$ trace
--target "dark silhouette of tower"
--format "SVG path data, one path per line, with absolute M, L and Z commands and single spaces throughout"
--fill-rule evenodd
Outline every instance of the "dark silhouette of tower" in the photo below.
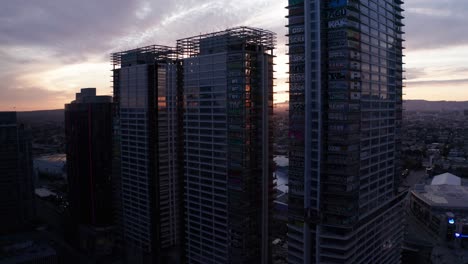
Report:
M 65 104 L 65 125 L 66 139 L 67 171 L 69 190 L 69 208 L 75 241 L 79 241 L 79 247 L 94 255 L 106 254 L 112 246 L 112 227 L 113 222 L 112 205 L 112 187 L 111 183 L 112 161 L 112 98 L 108 96 L 96 96 L 96 88 L 87 88 L 76 94 L 76 99 L 69 104 Z
M 26 225 L 34 217 L 34 205 L 32 157 L 31 142 L 29 133 L 25 130 L 24 125 L 17 124 L 16 112 L 0 112 L 0 235 L 20 229 Z
M 116 143 L 114 160 L 115 164 L 116 188 L 119 192 L 116 196 L 119 210 L 117 214 L 124 251 L 128 263 L 176 263 L 180 262 L 183 229 L 182 202 L 183 197 L 182 188 L 183 181 L 181 177 L 182 169 L 180 155 L 181 144 L 180 137 L 180 102 L 181 98 L 177 84 L 177 72 L 179 67 L 176 63 L 174 49 L 166 46 L 153 45 L 112 54 L 114 99 L 115 104 L 114 139 Z

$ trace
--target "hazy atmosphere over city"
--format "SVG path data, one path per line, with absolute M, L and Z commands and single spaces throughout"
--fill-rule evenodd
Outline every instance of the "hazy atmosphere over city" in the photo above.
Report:
M 0 93 L 0 110 L 31 110 L 63 108 L 64 104 L 72 99 L 75 92 L 81 87 L 97 87 L 100 94 L 111 94 L 111 69 L 109 53 L 156 43 L 171 46 L 178 39 L 197 34 L 215 31 L 242 25 L 253 25 L 276 32 L 278 36 L 276 68 L 277 91 L 287 90 L 285 83 L 287 76 L 286 36 L 286 2 L 274 0 L 204 1 L 198 0 L 152 1 L 92 0 L 72 1 L 50 0 L 37 1 L 18 0 L 14 1 L 2 1 L 0 11 L 0 76 L 2 82 Z M 464 34 L 468 23 L 468 2 L 460 0 L 411 0 L 404 3 L 405 13 L 406 49 L 405 53 L 406 83 L 404 99 L 449 100 L 468 100 L 468 62 L 468 35 Z M 287 93 L 277 93 L 275 101 L 279 102 L 287 100 Z
M 15 263 L 79 264 L 430 264 L 468 263 L 468 35 L 468 0 L 377 0 L 11 0 L 0 0 L 0 264 Z

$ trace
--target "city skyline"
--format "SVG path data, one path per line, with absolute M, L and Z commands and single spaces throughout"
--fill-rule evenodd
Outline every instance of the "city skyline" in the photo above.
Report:
M 468 38 L 462 35 L 468 5 L 456 0 L 413 0 L 406 4 L 403 0 L 240 0 L 233 2 L 225 0 L 132 0 L 72 1 L 44 0 L 40 3 L 18 0 L 16 4 L 3 4 L 0 14 L 0 101 L 0 208 L 0 263 L 135 264 L 241 264 L 246 263 L 279 264 L 468 263 Z
M 138 1 L 130 3 L 113 1 L 66 3 L 51 0 L 39 3 L 5 3 L 0 14 L 4 22 L 0 27 L 0 57 L 3 61 L 0 73 L 4 85 L 0 91 L 0 110 L 15 110 L 22 111 L 63 108 L 64 104 L 72 99 L 76 90 L 81 87 L 97 87 L 100 94 L 111 94 L 111 75 L 108 54 L 115 51 L 139 47 L 156 42 L 170 46 L 178 39 L 192 35 L 241 25 L 261 27 L 277 33 L 278 37 L 276 68 L 278 78 L 275 89 L 278 93 L 274 100 L 278 102 L 285 101 L 289 94 L 282 92 L 288 90 L 287 80 L 286 31 L 286 1 L 262 0 L 254 3 L 240 2 L 234 5 L 225 1 L 204 1 L 201 5 L 196 1 L 173 2 L 162 5 L 158 2 Z M 468 100 L 468 94 L 462 89 L 468 85 L 466 61 L 468 50 L 468 39 L 460 34 L 467 19 L 463 17 L 464 11 L 468 11 L 468 4 L 453 0 L 443 2 L 415 0 L 404 4 L 406 16 L 404 30 L 407 34 L 405 66 L 407 79 L 404 99 L 449 100 Z M 111 17 L 120 17 L 117 23 Z

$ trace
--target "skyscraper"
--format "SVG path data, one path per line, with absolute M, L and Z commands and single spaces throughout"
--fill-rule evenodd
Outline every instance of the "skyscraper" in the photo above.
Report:
M 112 54 L 112 61 L 114 68 L 114 101 L 116 105 L 115 135 L 120 146 L 119 181 L 121 219 L 124 248 L 129 263 L 177 263 L 182 241 L 182 182 L 179 167 L 179 116 L 178 108 L 177 69 L 174 50 L 170 47 L 154 45 Z
M 401 195 L 397 194 L 399 170 L 399 149 L 402 103 L 402 2 L 398 0 L 326 0 L 289 0 L 288 11 L 290 74 L 290 133 L 288 259 L 290 263 L 398 263 L 402 238 Z
M 74 240 L 79 242 L 79 246 L 90 254 L 97 255 L 109 253 L 112 246 L 112 234 L 111 230 L 113 225 L 111 176 L 112 168 L 112 96 L 96 96 L 96 88 L 86 88 L 76 95 L 76 99 L 69 104 L 65 104 L 65 123 L 67 166 L 67 172 L 69 191 L 70 212 L 73 232 L 75 236 Z
M 268 224 L 272 199 L 272 158 L 271 154 L 272 134 L 269 128 L 273 104 L 273 51 L 275 43 L 275 35 L 269 31 L 245 27 L 240 27 L 218 32 L 177 40 L 177 51 L 183 67 L 182 75 L 184 100 L 184 130 L 185 238 L 186 259 L 188 263 L 267 263 L 269 254 Z
M 23 125 L 17 125 L 17 119 L 16 112 L 0 112 L 0 235 L 17 230 L 25 226 L 34 217 L 34 202 L 32 152 L 30 135 L 25 129 Z

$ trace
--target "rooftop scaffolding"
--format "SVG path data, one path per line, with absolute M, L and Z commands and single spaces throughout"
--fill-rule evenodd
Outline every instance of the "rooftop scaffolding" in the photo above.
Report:
M 129 58 L 133 60 L 138 63 L 145 63 L 154 61 L 167 60 L 175 60 L 177 57 L 175 48 L 167 46 L 157 45 L 152 45 L 138 48 L 125 51 L 117 52 L 111 54 L 111 62 L 114 69 L 122 67 L 122 64 L 125 64 L 125 58 Z
M 224 30 L 224 31 L 215 32 L 177 40 L 177 54 L 179 59 L 196 56 L 202 54 L 201 46 L 206 45 L 213 50 L 222 50 L 231 45 L 245 44 L 253 44 L 263 46 L 266 50 L 271 51 L 275 48 L 276 42 L 276 34 L 268 30 L 243 26 Z

